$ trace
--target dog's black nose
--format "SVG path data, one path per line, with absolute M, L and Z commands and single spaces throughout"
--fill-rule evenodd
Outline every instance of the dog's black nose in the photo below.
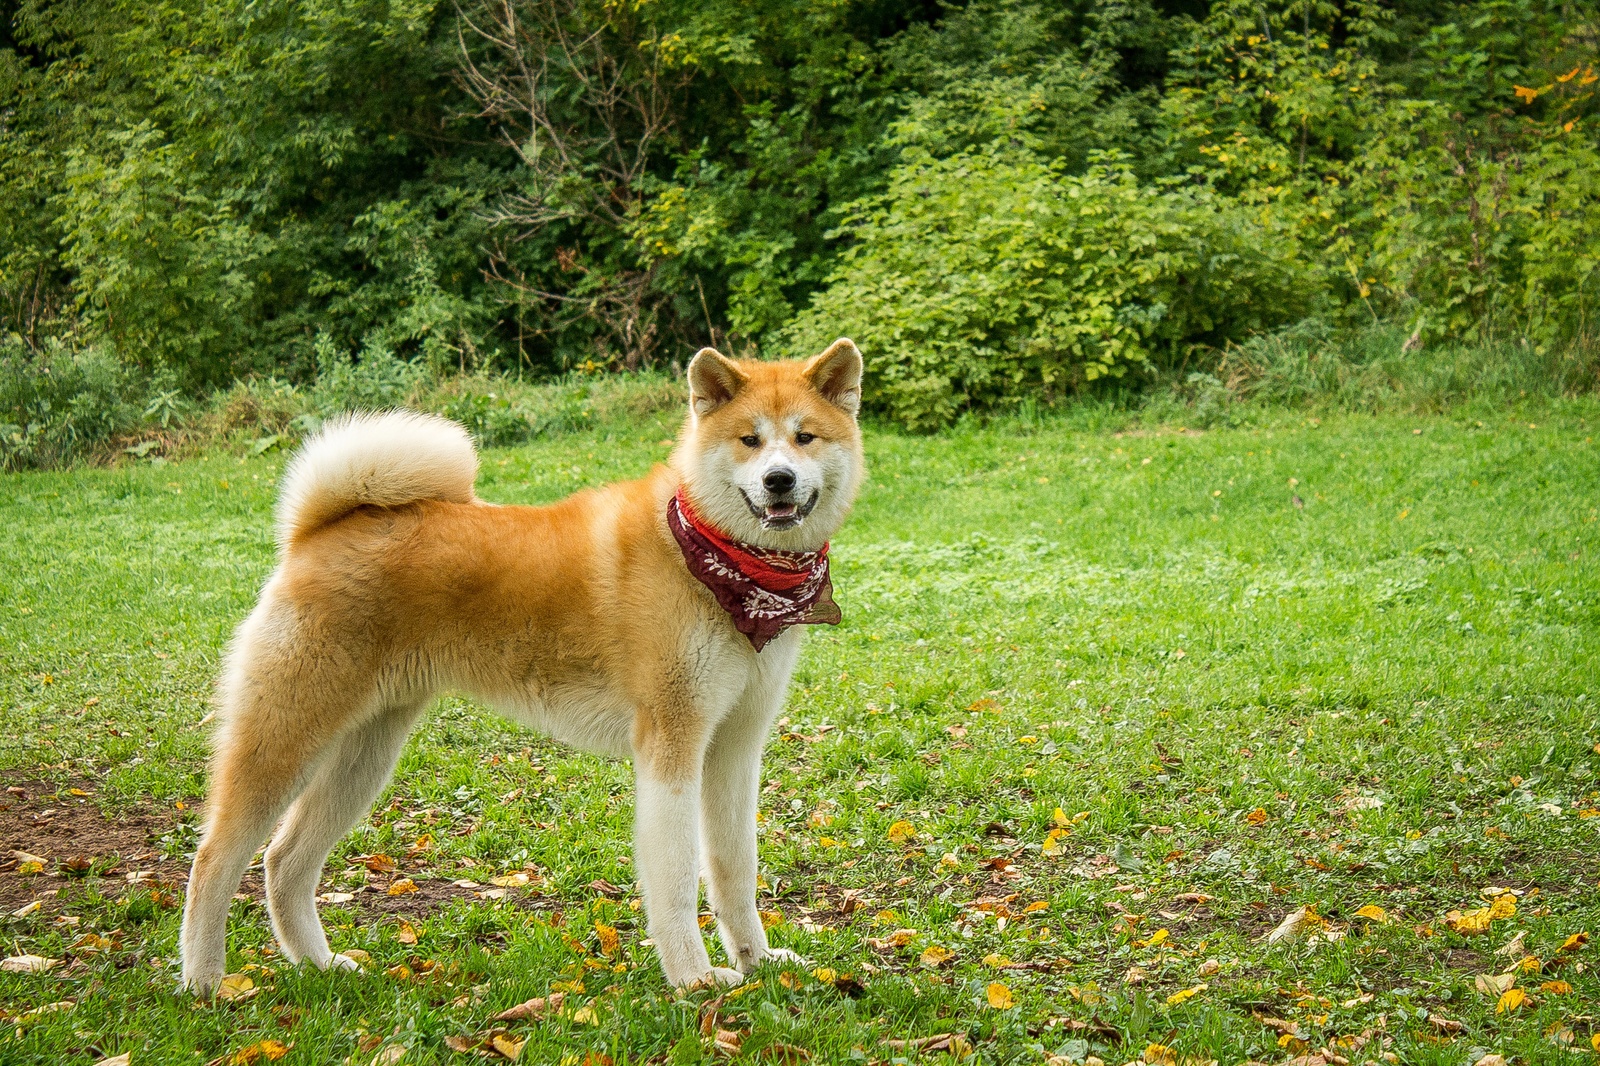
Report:
M 797 483 L 793 471 L 786 468 L 776 468 L 764 474 L 763 483 L 768 491 L 777 494 L 789 493 Z

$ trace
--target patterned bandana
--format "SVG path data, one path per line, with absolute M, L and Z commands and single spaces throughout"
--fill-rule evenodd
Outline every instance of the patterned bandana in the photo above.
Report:
M 757 652 L 786 627 L 802 624 L 838 624 L 843 616 L 831 597 L 827 545 L 814 552 L 783 551 L 740 544 L 729 539 L 699 518 L 680 490 L 668 506 L 668 524 L 681 549 L 690 572 L 710 590 Z

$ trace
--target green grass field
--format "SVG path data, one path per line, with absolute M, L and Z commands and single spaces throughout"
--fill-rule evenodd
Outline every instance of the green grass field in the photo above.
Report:
M 1119 434 L 1074 421 L 967 428 L 934 438 L 868 433 L 872 482 L 834 549 L 843 626 L 813 631 L 764 775 L 761 870 L 773 941 L 809 957 L 815 969 L 767 972 L 729 993 L 671 994 L 643 937 L 629 861 L 630 768 L 568 752 L 460 700 L 445 701 L 409 746 L 393 788 L 329 861 L 324 911 L 335 950 L 366 952 L 361 974 L 301 972 L 276 957 L 254 872 L 230 929 L 233 998 L 202 1006 L 176 994 L 178 905 L 204 783 L 207 691 L 223 645 L 269 570 L 276 453 L 0 478 L 0 845 L 3 955 L 42 957 L 44 972 L 0 972 L 0 1063 L 92 1063 L 127 1052 L 139 1063 L 462 1063 L 817 1062 L 1240 1062 L 1468 1064 L 1492 1052 L 1513 1063 L 1582 1063 L 1600 1043 L 1600 938 L 1600 837 L 1600 522 L 1600 402 L 1432 417 L 1252 414 L 1252 425 L 1202 433 L 1153 428 Z M 638 422 L 486 454 L 479 493 L 496 502 L 536 502 L 640 471 L 666 454 L 667 422 Z M 540 1017 L 495 1023 L 502 1009 L 558 991 L 565 999 Z M 1297 935 L 1267 940 L 1285 917 L 1305 906 Z

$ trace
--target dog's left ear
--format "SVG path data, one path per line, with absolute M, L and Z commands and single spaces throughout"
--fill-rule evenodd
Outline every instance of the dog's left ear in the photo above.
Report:
M 810 360 L 804 368 L 804 375 L 824 398 L 854 416 L 859 412 L 864 359 L 851 339 L 840 338 L 819 355 Z

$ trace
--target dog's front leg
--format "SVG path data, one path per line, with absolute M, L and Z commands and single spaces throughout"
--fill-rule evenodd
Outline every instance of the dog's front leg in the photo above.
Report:
M 698 826 L 701 797 L 701 776 L 698 770 L 675 773 L 659 759 L 636 758 L 635 858 L 647 917 L 648 930 L 669 982 L 679 988 L 700 983 L 738 983 L 743 977 L 737 970 L 712 966 L 698 924 L 700 849 Z

